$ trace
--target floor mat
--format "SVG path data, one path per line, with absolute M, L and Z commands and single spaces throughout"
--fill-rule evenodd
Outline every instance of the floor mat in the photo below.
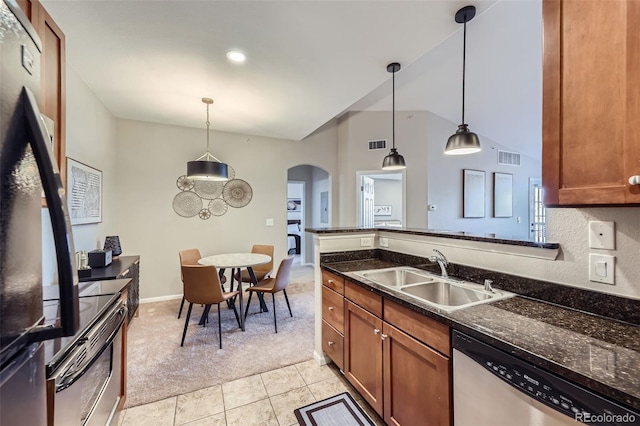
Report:
M 294 410 L 297 419 L 300 425 L 307 426 L 374 426 L 374 424 L 357 404 L 348 392 L 345 392 L 334 396 Z

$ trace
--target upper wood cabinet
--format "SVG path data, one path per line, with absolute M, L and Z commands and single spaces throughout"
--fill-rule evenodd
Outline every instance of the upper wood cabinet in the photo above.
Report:
M 66 187 L 66 73 L 65 35 L 38 0 L 18 0 L 18 3 L 36 30 L 42 42 L 43 49 L 41 61 L 41 87 L 39 99 L 40 112 L 52 120 L 54 124 L 53 151 L 61 176 L 62 182 Z
M 609 205 L 640 204 L 640 185 L 630 185 L 629 178 L 640 175 L 640 83 L 640 33 L 636 24 L 640 21 L 640 1 L 630 0 L 596 1 L 572 0 L 543 0 L 544 47 L 543 52 L 543 139 L 542 176 L 546 206 Z

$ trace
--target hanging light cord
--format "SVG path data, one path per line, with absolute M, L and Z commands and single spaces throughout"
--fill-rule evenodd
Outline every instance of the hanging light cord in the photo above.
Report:
M 213 160 L 217 162 L 222 162 L 219 160 L 214 156 L 210 153 L 210 143 L 209 141 L 210 137 L 209 132 L 210 134 L 209 126 L 210 128 L 209 111 L 209 103 L 207 103 L 207 117 L 206 121 L 207 133 L 207 150 L 205 154 L 196 159 L 196 161 L 199 161 L 204 159 L 205 161 L 209 161 Z
M 395 67 L 392 76 L 392 146 L 394 150 L 395 148 L 395 72 L 396 74 Z
M 465 20 L 463 28 L 463 65 L 462 88 L 462 123 L 460 124 L 465 124 L 465 120 L 464 116 L 465 112 L 465 79 L 466 57 L 466 15 Z

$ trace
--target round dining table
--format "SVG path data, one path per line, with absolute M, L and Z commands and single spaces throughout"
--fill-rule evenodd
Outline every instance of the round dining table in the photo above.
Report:
M 241 268 L 246 268 L 254 285 L 258 284 L 255 274 L 253 270 L 253 266 L 265 264 L 271 261 L 272 257 L 264 254 L 244 252 L 242 253 L 226 253 L 213 255 L 204 257 L 198 260 L 198 263 L 202 265 L 212 265 L 219 269 L 219 276 L 221 277 L 227 268 L 231 269 L 230 291 L 233 291 L 233 287 L 234 278 L 237 282 L 237 289 L 239 292 L 239 301 L 241 330 L 245 330 L 243 306 L 243 297 L 241 273 Z M 260 304 L 262 311 L 267 311 L 267 307 L 261 297 Z M 203 324 L 210 307 L 207 307 L 200 322 Z

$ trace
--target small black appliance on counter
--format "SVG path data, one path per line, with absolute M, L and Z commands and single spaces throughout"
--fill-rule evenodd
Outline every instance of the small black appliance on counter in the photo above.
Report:
M 88 252 L 88 262 L 90 267 L 95 268 L 99 268 L 109 266 L 112 262 L 112 249 L 102 250 L 96 249 Z

